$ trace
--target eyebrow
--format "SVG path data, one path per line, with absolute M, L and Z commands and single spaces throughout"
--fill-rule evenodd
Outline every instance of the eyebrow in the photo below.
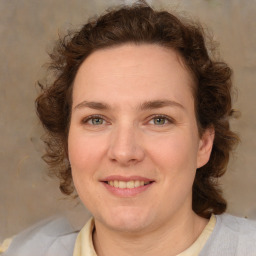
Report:
M 153 100 L 151 101 L 147 101 L 139 105 L 138 110 L 142 110 L 140 111 L 146 110 L 157 109 L 165 107 L 178 107 L 182 109 L 184 109 L 184 106 L 177 102 L 170 100 Z M 83 101 L 74 107 L 74 111 L 76 109 L 89 108 L 97 110 L 107 110 L 111 109 L 110 105 L 100 102 L 95 102 Z
M 154 100 L 152 101 L 147 101 L 141 104 L 139 108 L 141 110 L 145 110 L 156 109 L 166 107 L 180 107 L 178 108 L 184 109 L 184 106 L 181 104 L 175 101 L 169 100 Z
M 74 107 L 74 109 L 78 109 L 85 108 L 85 107 L 97 110 L 106 110 L 110 109 L 110 106 L 108 104 L 99 102 L 92 102 L 84 101 L 80 103 Z

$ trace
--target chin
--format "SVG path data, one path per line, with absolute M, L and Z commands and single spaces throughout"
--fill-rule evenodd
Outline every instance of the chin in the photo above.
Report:
M 102 219 L 105 225 L 114 230 L 122 232 L 138 232 L 143 230 L 150 226 L 151 221 L 152 217 L 140 208 L 122 207 L 120 207 L 114 211 L 109 212 L 109 214 L 105 215 Z

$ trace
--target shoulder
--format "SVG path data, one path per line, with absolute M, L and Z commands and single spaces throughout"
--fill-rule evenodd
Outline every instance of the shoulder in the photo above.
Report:
M 214 229 L 203 250 L 200 255 L 216 255 L 220 256 L 229 255 L 245 255 L 249 256 L 251 255 L 255 255 L 256 247 L 256 221 L 250 220 L 245 218 L 237 217 L 227 214 L 223 214 L 221 215 L 216 215 L 216 224 Z
M 67 219 L 63 218 L 55 218 L 42 221 L 13 237 L 13 238 L 7 250 L 0 255 L 3 256 L 35 256 L 33 255 L 42 256 L 54 256 L 58 255 L 69 256 L 73 254 L 73 250 L 76 238 L 78 233 L 70 224 Z
M 226 228 L 227 229 L 240 235 L 249 235 L 255 236 L 256 234 L 256 220 L 252 220 L 245 218 L 238 217 L 227 214 L 224 214 L 220 215 L 216 215 L 217 223 L 219 222 L 221 226 Z

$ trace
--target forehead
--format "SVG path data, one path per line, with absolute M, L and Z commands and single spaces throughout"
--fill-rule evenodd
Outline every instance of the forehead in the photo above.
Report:
M 191 98 L 194 84 L 192 76 L 186 67 L 181 57 L 174 50 L 165 48 L 159 45 L 147 44 L 137 45 L 129 44 L 99 50 L 91 54 L 81 65 L 75 78 L 74 85 L 73 98 L 74 102 L 85 100 L 84 98 L 96 100 L 109 100 L 115 102 L 115 100 L 126 100 L 130 97 L 143 101 L 143 98 L 152 100 L 166 97 L 172 98 L 171 100 L 187 101 L 186 97 Z

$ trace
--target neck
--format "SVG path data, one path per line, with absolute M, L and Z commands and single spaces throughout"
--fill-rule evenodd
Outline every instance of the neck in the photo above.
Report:
M 190 213 L 183 216 L 179 216 L 179 222 L 177 218 L 172 218 L 172 220 L 166 222 L 161 226 L 155 229 L 133 233 L 121 232 L 110 229 L 95 220 L 95 231 L 93 235 L 94 246 L 98 256 L 126 256 L 131 255 L 138 256 L 143 255 L 147 256 L 156 255 L 167 256 L 176 255 L 187 249 L 199 236 L 209 220 L 200 217 L 192 211 Z

